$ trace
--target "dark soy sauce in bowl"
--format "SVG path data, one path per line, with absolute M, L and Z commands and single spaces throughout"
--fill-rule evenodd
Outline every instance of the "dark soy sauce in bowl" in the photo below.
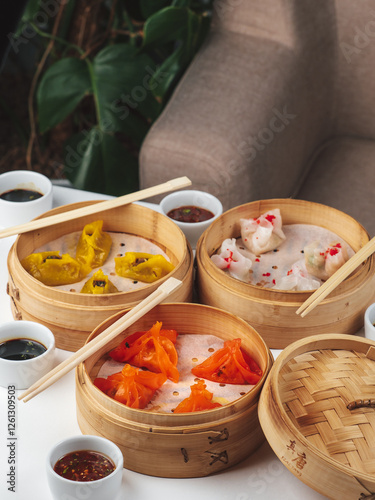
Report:
M 34 358 L 46 352 L 47 348 L 41 343 L 32 339 L 22 338 L 16 338 L 7 340 L 0 343 L 0 358 L 8 360 L 20 361 Z
M 41 198 L 43 194 L 35 190 L 25 189 L 14 189 L 7 191 L 0 194 L 0 198 L 6 201 L 17 202 L 25 202 L 30 201 Z

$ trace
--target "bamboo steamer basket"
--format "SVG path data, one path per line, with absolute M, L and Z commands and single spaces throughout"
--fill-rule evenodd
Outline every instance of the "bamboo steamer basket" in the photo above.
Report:
M 260 427 L 257 413 L 259 393 L 273 361 L 270 351 L 263 340 L 253 328 L 240 318 L 222 310 L 203 305 L 190 303 L 172 303 L 158 305 L 123 333 L 76 368 L 76 378 L 77 420 L 82 432 L 106 437 L 118 445 L 124 455 L 124 467 L 147 475 L 178 478 L 201 477 L 226 469 L 247 457 L 263 443 L 264 435 Z M 130 408 L 112 399 L 94 386 L 93 381 L 107 357 L 107 353 L 128 335 L 138 330 L 148 330 L 155 321 L 162 321 L 165 328 L 175 328 L 179 334 L 187 333 L 197 335 L 203 332 L 215 335 L 225 340 L 241 337 L 243 346 L 258 363 L 264 373 L 260 382 L 247 393 L 228 405 L 207 411 L 180 414 L 160 413 Z M 88 340 L 92 339 L 120 317 L 122 312 L 108 319 L 94 331 Z
M 375 343 L 366 339 L 342 334 L 323 334 L 299 340 L 287 347 L 277 358 L 264 385 L 259 404 L 259 418 L 267 440 L 282 463 L 297 477 L 310 487 L 329 498 L 342 500 L 373 499 L 375 490 L 375 399 L 371 399 L 374 406 L 349 410 L 346 405 L 353 401 L 374 398 L 375 369 Z
M 373 255 L 360 266 L 311 312 L 303 318 L 295 314 L 297 310 L 312 293 L 311 291 L 283 291 L 252 285 L 233 278 L 215 265 L 210 258 L 220 247 L 225 238 L 238 238 L 240 234 L 240 219 L 256 217 L 274 208 L 280 208 L 283 224 L 310 224 L 323 227 L 337 234 L 356 252 L 369 241 L 369 236 L 365 229 L 354 219 L 345 213 L 327 206 L 302 200 L 284 199 L 274 199 L 257 201 L 233 208 L 220 216 L 202 235 L 198 243 L 196 252 L 197 268 L 197 285 L 200 303 L 221 307 L 245 319 L 261 334 L 270 348 L 281 349 L 293 342 L 316 333 L 328 333 L 334 331 L 340 333 L 356 333 L 363 325 L 364 310 L 375 300 L 375 261 Z
M 55 336 L 57 347 L 71 351 L 75 351 L 82 347 L 89 335 L 97 325 L 116 312 L 133 307 L 151 293 L 164 281 L 171 276 L 183 281 L 183 285 L 171 294 L 169 300 L 182 301 L 191 301 L 193 286 L 193 257 L 191 248 L 183 233 L 171 219 L 149 208 L 136 204 L 129 204 L 124 206 L 104 211 L 100 213 L 82 217 L 43 229 L 31 231 L 18 236 L 9 253 L 7 262 L 9 278 L 7 289 L 11 299 L 11 307 L 14 318 L 39 322 L 51 329 Z M 137 290 L 104 295 L 95 295 L 64 291 L 54 287 L 47 286 L 32 277 L 21 265 L 22 259 L 44 244 L 69 233 L 82 230 L 85 224 L 99 219 L 104 221 L 103 227 L 104 231 L 128 233 L 141 236 L 155 243 L 164 250 L 175 266 L 174 270 L 165 277 Z M 66 205 L 45 213 L 42 217 L 56 214 L 93 204 L 99 201 L 92 201 Z

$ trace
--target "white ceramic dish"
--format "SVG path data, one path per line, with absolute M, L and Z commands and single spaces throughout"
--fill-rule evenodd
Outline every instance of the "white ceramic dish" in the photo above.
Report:
M 219 199 L 208 193 L 196 190 L 184 190 L 171 193 L 163 198 L 160 203 L 161 212 L 166 216 L 170 210 L 183 206 L 195 206 L 203 208 L 210 211 L 214 214 L 214 217 L 206 221 L 190 223 L 184 222 L 174 221 L 184 233 L 193 249 L 195 249 L 198 240 L 202 233 L 209 227 L 211 223 L 221 215 L 223 211 L 222 205 Z
M 13 386 L 17 389 L 26 389 L 33 384 L 53 368 L 55 353 L 55 339 L 53 333 L 45 326 L 35 322 L 22 320 L 4 323 L 0 325 L 0 343 L 7 341 L 5 340 L 24 338 L 35 340 L 43 344 L 47 349 L 44 353 L 34 358 L 22 360 L 12 360 L 0 358 L 0 386 L 5 387 Z
M 372 303 L 367 309 L 365 313 L 364 320 L 365 337 L 371 340 L 375 340 L 375 325 L 374 327 L 375 319 L 375 303 Z
M 0 194 L 16 189 L 26 189 L 38 191 L 44 195 L 39 198 L 23 202 L 9 201 L 0 198 L 0 227 L 9 227 L 25 223 L 31 220 L 52 208 L 53 194 L 52 183 L 47 177 L 37 172 L 26 170 L 15 170 L 4 173 L 0 175 Z
M 123 465 L 123 457 L 119 448 L 109 440 L 98 436 L 90 435 L 78 435 L 61 441 L 54 446 L 50 451 L 47 457 L 46 470 L 48 483 L 54 500 L 77 499 L 102 500 L 107 499 L 116 500 L 121 488 Z M 88 482 L 83 482 L 73 481 L 62 477 L 54 471 L 54 466 L 61 457 L 68 453 L 81 450 L 89 450 L 104 454 L 112 460 L 117 468 L 109 475 L 101 479 Z

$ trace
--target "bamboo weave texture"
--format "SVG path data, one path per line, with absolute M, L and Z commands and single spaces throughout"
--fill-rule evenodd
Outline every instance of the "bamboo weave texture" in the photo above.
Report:
M 375 363 L 364 354 L 346 350 L 327 350 L 308 352 L 298 356 L 286 364 L 280 372 L 280 394 L 284 409 L 291 422 L 313 446 L 321 451 L 330 458 L 364 473 L 375 474 L 375 408 L 358 408 L 351 411 L 347 408 L 347 404 L 354 400 L 375 399 Z

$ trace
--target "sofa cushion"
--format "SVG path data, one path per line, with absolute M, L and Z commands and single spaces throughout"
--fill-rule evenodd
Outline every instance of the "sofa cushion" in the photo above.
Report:
M 375 141 L 351 138 L 339 138 L 325 144 L 316 157 L 303 184 L 296 197 L 305 200 L 313 201 L 334 207 L 350 215 L 363 225 L 371 236 L 375 235 L 375 208 L 374 204 L 375 196 Z

